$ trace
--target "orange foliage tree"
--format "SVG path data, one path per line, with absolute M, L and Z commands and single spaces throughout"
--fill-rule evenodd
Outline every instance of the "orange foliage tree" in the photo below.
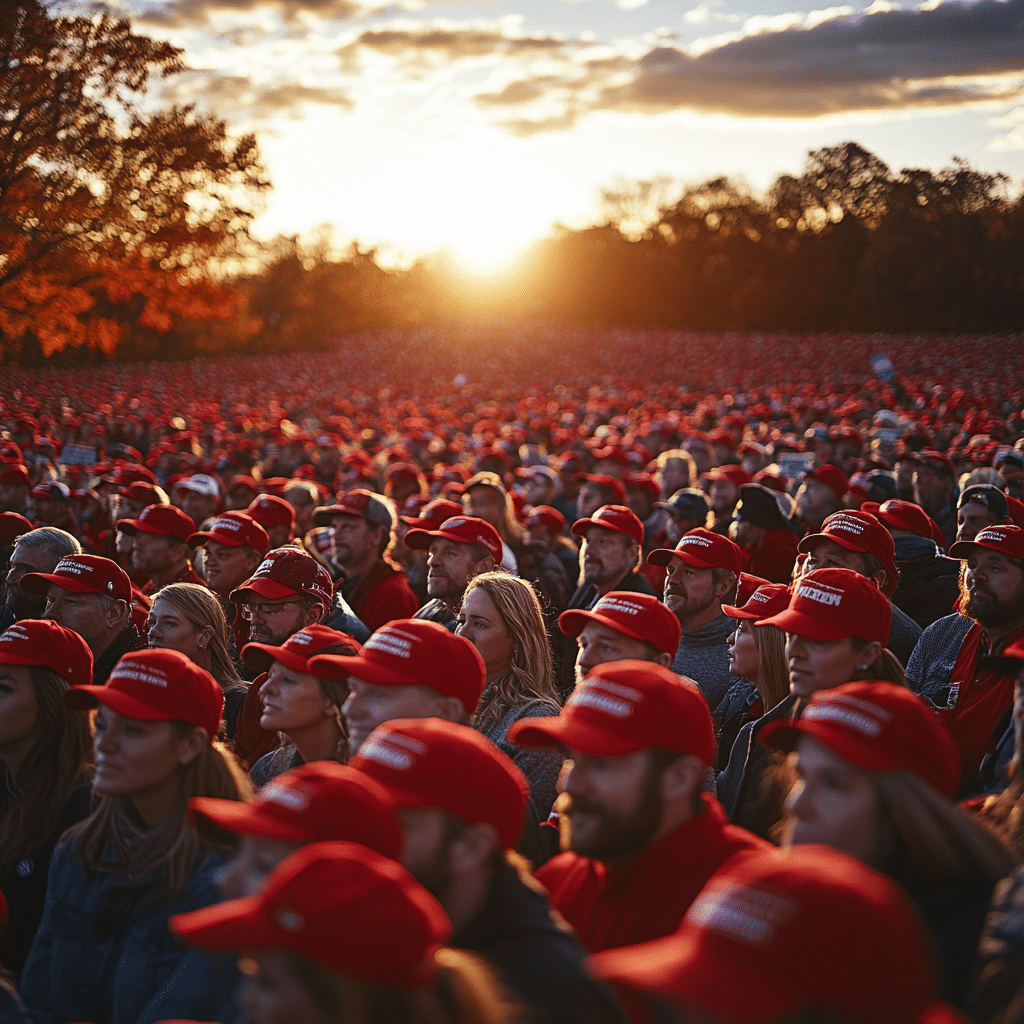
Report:
M 176 316 L 194 319 L 230 316 L 234 298 L 209 274 L 211 260 L 230 254 L 244 237 L 268 182 L 252 135 L 231 139 L 223 122 L 186 106 L 153 110 L 146 94 L 154 82 L 183 71 L 180 49 L 134 33 L 128 21 L 108 16 L 53 16 L 38 2 L 0 2 L 0 359 L 15 340 L 34 335 L 45 357 L 68 346 L 90 346 L 112 355 L 128 323 L 165 333 Z

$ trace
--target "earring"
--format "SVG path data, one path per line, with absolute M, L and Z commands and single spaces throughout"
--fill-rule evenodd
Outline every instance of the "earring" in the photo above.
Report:
M 859 671 L 866 671 L 868 667 L 866 664 L 864 665 L 860 665 L 858 668 Z

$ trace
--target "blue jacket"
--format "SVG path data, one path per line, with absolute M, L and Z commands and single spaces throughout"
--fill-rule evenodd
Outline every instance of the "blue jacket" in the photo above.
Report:
M 201 908 L 223 899 L 213 880 L 225 856 L 201 851 L 191 876 L 169 903 L 151 877 L 133 881 L 121 875 L 99 874 L 88 876 L 80 859 L 72 852 L 75 832 L 60 842 L 52 858 L 43 918 L 20 980 L 20 994 L 36 1024 L 63 1024 L 84 1020 L 98 1024 L 143 1024 L 170 1019 L 213 1020 L 238 979 L 235 955 L 212 955 L 186 948 L 168 928 L 171 915 Z

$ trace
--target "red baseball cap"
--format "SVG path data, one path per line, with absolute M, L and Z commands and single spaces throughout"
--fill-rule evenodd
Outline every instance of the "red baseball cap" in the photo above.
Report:
M 23 516 L 17 513 L 9 511 L 0 512 L 0 540 L 9 543 L 13 542 L 16 538 L 30 531 L 34 528 L 31 522 Z
M 479 544 L 486 548 L 497 565 L 501 563 L 503 553 L 501 537 L 492 525 L 481 519 L 460 514 L 444 521 L 438 529 L 428 530 L 416 528 L 408 530 L 404 543 L 413 550 L 428 550 L 434 538 L 447 539 L 458 543 Z
M 569 637 L 579 638 L 589 620 L 598 622 L 628 637 L 651 643 L 660 651 L 674 656 L 678 648 L 681 629 L 678 618 L 657 597 L 640 593 L 612 591 L 602 596 L 591 610 L 571 609 L 561 613 L 558 621 L 561 631 Z
M 451 924 L 443 908 L 400 864 L 364 846 L 349 842 L 313 842 L 285 858 L 270 874 L 257 895 L 215 904 L 170 918 L 171 928 L 186 942 L 209 949 L 272 948 L 293 951 L 334 972 L 378 984 L 402 988 L 421 988 L 430 984 L 436 974 L 435 954 L 451 935 Z
M 280 600 L 300 595 L 314 597 L 326 608 L 331 608 L 334 598 L 334 588 L 330 575 L 324 567 L 309 555 L 295 548 L 285 547 L 271 550 L 252 576 L 229 594 L 230 599 L 237 603 L 249 603 L 255 599 L 252 595 L 273 600 Z
M 189 658 L 177 651 L 167 649 L 154 648 L 126 653 L 115 666 L 105 685 L 75 685 L 61 696 L 65 706 L 77 710 L 89 710 L 102 704 L 127 717 L 147 721 L 181 720 L 203 729 L 211 740 L 217 735 L 222 717 L 224 701 L 222 689 L 210 673 L 195 665 Z
M 434 718 L 424 719 L 396 719 L 378 726 L 363 743 L 351 763 L 384 786 L 400 808 L 437 806 L 468 823 L 486 823 L 494 825 L 503 849 L 512 849 L 519 838 L 530 791 L 529 783 L 520 769 L 489 740 L 470 727 Z
M 909 531 L 919 536 L 940 542 L 940 546 L 945 546 L 945 541 L 935 522 L 916 504 L 898 499 L 888 499 L 879 506 L 875 514 L 880 521 L 889 528 Z
M 373 525 L 392 528 L 398 519 L 392 502 L 383 495 L 377 494 L 365 489 L 353 489 L 339 496 L 333 505 L 318 508 L 314 510 L 313 519 L 314 524 L 320 526 L 331 526 L 331 520 L 336 516 L 346 515 L 361 518 Z
M 218 542 L 228 547 L 239 547 L 246 545 L 254 549 L 261 555 L 265 555 L 269 547 L 269 538 L 266 530 L 248 514 L 236 511 L 226 511 L 217 517 L 208 531 L 197 532 L 188 537 L 187 543 L 194 548 L 210 540 Z
M 644 536 L 643 523 L 631 510 L 623 505 L 603 505 L 590 518 L 578 520 L 573 524 L 571 531 L 574 535 L 584 537 L 591 526 L 598 526 L 627 535 L 638 545 L 642 545 Z
M 444 522 L 454 517 L 462 517 L 463 509 L 459 504 L 443 498 L 437 498 L 425 504 L 420 510 L 418 516 L 400 515 L 401 520 L 411 527 L 427 531 L 438 530 Z
M 176 537 L 184 542 L 196 531 L 196 525 L 193 519 L 174 505 L 154 504 L 146 507 L 137 519 L 124 519 L 117 522 L 116 529 L 131 535 L 141 532 L 157 535 Z
M 882 681 L 855 681 L 830 689 L 815 691 L 800 720 L 789 719 L 769 723 L 759 734 L 760 740 L 778 749 L 789 751 L 795 748 L 800 735 L 811 736 L 857 768 L 872 772 L 911 771 L 952 800 L 960 780 L 961 767 L 957 750 L 947 731 L 931 709 L 919 698 L 906 688 Z
M 458 698 L 469 715 L 474 713 L 485 684 L 485 665 L 476 648 L 464 637 L 454 635 L 440 624 L 422 619 L 399 619 L 382 626 L 369 637 L 359 654 L 354 656 L 322 655 L 311 658 L 309 671 L 321 678 L 344 680 L 352 676 L 375 685 L 425 686 L 444 696 Z
M 831 464 L 826 464 L 807 470 L 802 479 L 813 479 L 819 481 L 829 488 L 836 497 L 840 499 L 844 496 L 848 489 L 849 485 L 848 479 L 841 469 Z
M 784 584 L 767 583 L 759 587 L 741 606 L 722 605 L 722 611 L 728 616 L 734 619 L 762 620 L 785 611 L 789 606 L 791 594 L 790 588 Z
M 551 506 L 541 505 L 532 507 L 526 517 L 524 524 L 528 529 L 537 526 L 546 526 L 558 534 L 562 533 L 566 526 L 566 521 L 561 512 Z
M 738 486 L 752 482 L 753 476 L 747 472 L 739 465 L 724 465 L 701 475 L 705 481 L 726 480 Z
M 606 488 L 616 495 L 619 503 L 625 502 L 626 492 L 623 483 L 616 477 L 605 474 L 598 474 L 592 473 L 580 472 L 575 474 L 576 481 L 595 483 L 602 487 Z
M 24 465 L 20 464 L 6 464 L 0 471 L 0 485 L 10 486 L 21 485 L 29 486 L 32 483 L 27 469 Z
M 873 554 L 884 566 L 887 578 L 886 593 L 894 592 L 899 582 L 898 570 L 895 565 L 895 549 L 893 537 L 876 516 L 868 512 L 850 509 L 837 512 L 826 518 L 819 533 L 806 536 L 799 542 L 798 549 L 801 553 L 810 552 L 824 540 L 829 540 L 848 550 L 856 552 Z
M 876 641 L 885 646 L 889 636 L 892 612 L 888 598 L 868 579 L 849 569 L 819 569 L 807 574 L 797 582 L 787 609 L 758 623 L 762 625 L 776 625 L 798 636 L 816 640 L 831 640 L 854 636 L 869 642 Z
M 302 629 L 288 638 L 282 646 L 274 646 L 257 643 L 247 643 L 240 653 L 246 667 L 259 673 L 268 671 L 273 661 L 278 661 L 293 672 L 310 673 L 309 660 L 328 647 L 340 644 L 348 645 L 357 653 L 362 650 L 361 645 L 349 634 L 318 624 L 313 624 Z
M 62 482 L 58 481 L 43 481 L 36 485 L 31 492 L 32 497 L 46 500 L 61 499 L 67 500 L 70 496 L 70 488 Z
M 954 558 L 967 559 L 976 548 L 980 547 L 997 552 L 1011 558 L 1024 561 L 1024 529 L 1009 524 L 989 526 L 980 531 L 972 542 L 963 541 L 955 543 L 949 548 L 949 555 Z
M 627 987 L 655 994 L 697 1017 L 729 1024 L 755 1024 L 798 1017 L 802 1011 L 816 1010 L 855 1024 L 962 1024 L 963 1018 L 938 1000 L 938 976 L 933 949 L 919 917 L 897 884 L 847 854 L 827 846 L 803 845 L 788 849 L 733 857 L 710 881 L 691 906 L 675 934 L 633 946 L 599 952 L 588 960 L 597 976 Z
M 737 606 L 740 606 L 746 603 L 756 590 L 769 583 L 769 581 L 746 572 L 740 572 L 738 578 L 736 598 Z
M 913 454 L 913 460 L 926 465 L 937 471 L 945 474 L 955 480 L 956 476 L 956 467 L 950 456 L 943 452 L 928 448 L 924 448 Z
M 651 662 L 629 659 L 597 665 L 576 687 L 556 717 L 519 719 L 508 731 L 509 741 L 525 747 L 546 747 L 561 745 L 594 756 L 614 757 L 652 747 L 661 747 L 675 752 L 697 756 L 704 764 L 712 764 L 715 753 L 715 731 L 706 701 L 697 687 L 664 667 Z
M 80 635 L 50 620 L 23 619 L 12 624 L 0 636 L 0 664 L 33 666 L 37 665 L 47 667 L 65 678 L 72 686 L 92 683 L 93 667 L 93 658 L 91 650 Z
M 679 558 L 693 567 L 702 569 L 721 568 L 739 575 L 743 562 L 743 552 L 735 543 L 728 538 L 702 527 L 698 527 L 683 535 L 674 549 L 656 549 L 647 556 L 647 563 L 663 567 L 669 566 L 671 558 Z
M 119 600 L 131 601 L 132 592 L 130 579 L 117 563 L 110 559 L 101 556 L 77 554 L 64 556 L 51 573 L 26 573 L 20 580 L 21 589 L 31 594 L 46 595 L 51 584 L 55 584 L 65 590 L 76 593 L 104 594 Z
M 282 526 L 293 527 L 295 515 L 294 508 L 284 498 L 270 494 L 262 494 L 253 500 L 245 511 L 252 518 L 265 529 L 272 526 Z
M 363 771 L 331 761 L 313 761 L 285 772 L 271 780 L 258 791 L 252 803 L 205 797 L 194 797 L 189 802 L 190 812 L 208 819 L 231 832 L 285 842 L 347 841 L 359 843 L 389 858 L 400 860 L 403 846 L 402 833 L 394 799 L 384 787 Z

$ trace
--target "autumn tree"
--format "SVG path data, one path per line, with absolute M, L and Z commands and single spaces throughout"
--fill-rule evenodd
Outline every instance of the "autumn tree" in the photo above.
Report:
M 38 2 L 0 2 L 0 342 L 5 350 L 27 334 L 36 338 L 44 356 L 68 346 L 95 346 L 110 354 L 131 322 L 156 331 L 168 331 L 174 316 L 199 318 L 230 313 L 231 292 L 209 275 L 211 261 L 230 253 L 248 227 L 268 183 L 252 136 L 230 139 L 224 123 L 189 106 L 155 110 L 148 92 L 156 82 L 183 71 L 182 50 L 133 32 L 128 21 L 103 14 L 88 17 L 55 15 Z

